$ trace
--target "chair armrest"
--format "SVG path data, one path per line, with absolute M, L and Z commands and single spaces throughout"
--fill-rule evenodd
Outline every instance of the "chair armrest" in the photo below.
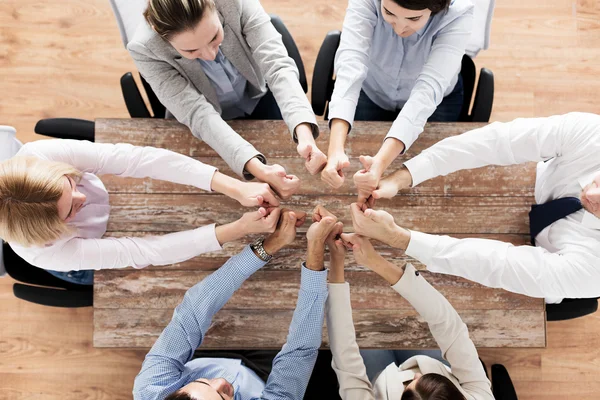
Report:
M 123 96 L 128 112 L 132 118 L 151 118 L 150 112 L 146 106 L 136 83 L 131 72 L 127 72 L 121 77 L 120 82 Z
M 496 400 L 518 400 L 516 392 L 514 386 L 506 368 L 500 364 L 493 364 L 491 370 L 492 380 L 492 388 L 493 394 Z
M 339 45 L 341 33 L 338 29 L 327 33 L 318 53 L 314 68 L 311 89 L 311 102 L 313 110 L 317 115 L 324 115 L 326 109 L 327 103 L 331 98 L 335 81 L 333 77 L 334 73 L 334 65 L 335 55 Z
M 93 293 L 92 286 L 82 290 L 65 290 L 25 285 L 17 283 L 13 287 L 13 292 L 17 298 L 37 304 L 48 306 L 71 308 L 93 306 Z
M 283 43 L 289 55 L 295 62 L 299 72 L 299 80 L 302 87 L 305 93 L 308 91 L 308 87 L 305 69 L 300 53 L 296 44 L 291 34 L 279 16 L 271 14 L 271 21 L 276 30 L 281 34 Z
M 472 118 L 472 122 L 489 122 L 492 110 L 494 94 L 494 77 L 492 71 L 486 68 L 481 68 L 480 75 L 478 82 L 471 114 Z
M 49 118 L 38 121 L 34 129 L 35 133 L 56 138 L 94 141 L 95 133 L 95 123 L 92 121 L 79 119 L 65 118 Z

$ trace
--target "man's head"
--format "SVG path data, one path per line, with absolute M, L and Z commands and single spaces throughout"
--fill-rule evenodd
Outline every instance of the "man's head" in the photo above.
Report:
M 600 219 L 600 173 L 594 177 L 593 181 L 582 189 L 581 196 L 581 201 L 584 209 L 593 214 Z
M 210 379 L 201 378 L 194 381 L 166 397 L 165 400 L 232 400 L 234 397 L 234 389 L 233 385 L 222 378 Z

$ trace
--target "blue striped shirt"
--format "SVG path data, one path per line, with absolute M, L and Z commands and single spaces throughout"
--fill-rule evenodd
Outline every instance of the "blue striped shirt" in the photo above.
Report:
M 225 359 L 207 359 L 203 362 L 191 361 L 195 350 L 200 346 L 213 317 L 248 277 L 266 264 L 247 246 L 242 252 L 228 260 L 222 267 L 187 291 L 182 302 L 175 310 L 172 320 L 162 333 L 146 357 L 141 370 L 135 380 L 133 392 L 135 400 L 162 400 L 168 395 L 199 378 L 212 378 L 223 377 L 235 387 L 235 400 L 269 399 L 299 400 L 303 398 L 321 343 L 325 303 L 327 296 L 326 271 L 313 271 L 301 266 L 301 284 L 297 305 L 289 330 L 287 341 L 274 360 L 272 371 L 265 385 L 257 387 L 256 376 L 239 362 Z

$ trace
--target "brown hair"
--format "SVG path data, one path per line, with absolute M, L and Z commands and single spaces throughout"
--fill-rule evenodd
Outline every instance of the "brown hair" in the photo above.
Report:
M 433 16 L 434 15 L 440 12 L 448 9 L 452 0 L 392 0 L 397 4 L 402 7 L 411 10 L 422 10 L 427 9 L 431 10 Z
M 215 5 L 214 0 L 149 0 L 148 5 L 143 15 L 146 20 L 161 37 L 168 41 L 174 35 L 185 31 L 194 29 L 200 21 L 204 15 L 206 10 L 215 10 Z
M 180 390 L 177 391 L 167 396 L 164 400 L 197 400 L 189 395 L 189 394 Z
M 63 194 L 64 186 L 64 177 L 68 176 L 78 182 L 82 173 L 69 164 L 44 160 L 34 157 L 14 157 L 0 163 L 0 236 L 8 242 L 12 242 L 25 246 L 35 245 L 40 246 L 53 242 L 73 230 L 59 217 L 58 208 L 58 201 Z
M 410 389 L 404 391 L 400 400 L 466 400 L 464 396 L 454 384 L 446 377 L 442 375 L 433 373 L 429 373 L 420 377 L 417 382 L 414 390 Z

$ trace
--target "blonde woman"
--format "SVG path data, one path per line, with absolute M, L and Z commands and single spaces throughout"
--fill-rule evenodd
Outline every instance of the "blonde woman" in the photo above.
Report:
M 62 140 L 45 140 L 25 144 L 13 158 L 0 163 L 0 237 L 9 243 L 15 253 L 32 265 L 45 269 L 57 277 L 74 283 L 92 284 L 93 270 L 128 267 L 142 268 L 149 265 L 165 265 L 183 261 L 206 252 L 220 250 L 224 243 L 238 239 L 250 233 L 273 232 L 280 211 L 276 207 L 279 203 L 267 184 L 242 182 L 222 174 L 213 167 L 188 157 L 167 150 L 150 147 L 138 147 L 127 144 L 101 144 L 84 141 Z M 103 238 L 110 213 L 109 196 L 99 176 L 104 174 L 141 178 L 145 177 L 194 186 L 204 190 L 221 192 L 246 206 L 261 206 L 260 210 L 244 214 L 239 220 L 222 226 L 210 225 L 191 230 L 157 236 L 112 238 Z
M 285 169 L 278 165 L 266 165 L 266 158 L 249 143 L 232 130 L 225 120 L 240 119 L 284 119 L 300 154 L 306 161 L 306 167 L 311 174 L 317 174 L 326 163 L 326 156 L 317 147 L 314 140 L 319 134 L 315 116 L 299 82 L 299 73 L 294 61 L 288 55 L 281 38 L 258 0 L 150 0 L 144 15 L 146 23 L 141 24 L 127 47 L 141 74 L 150 85 L 163 105 L 182 123 L 189 127 L 193 135 L 203 140 L 216 151 L 238 175 L 248 178 L 255 177 L 271 186 L 281 198 L 287 198 L 299 189 L 300 182 L 296 176 L 286 174 Z
M 329 294 L 326 306 L 327 323 L 330 345 L 333 357 L 332 365 L 337 375 L 340 387 L 339 392 L 342 400 L 418 400 L 437 399 L 460 400 L 494 400 L 490 383 L 479 360 L 476 348 L 469 337 L 467 327 L 447 300 L 420 275 L 410 263 L 403 269 L 389 262 L 376 252 L 368 239 L 356 234 L 342 234 L 338 240 L 329 239 L 328 245 L 331 255 L 328 290 Z M 443 356 L 450 363 L 451 369 L 439 360 L 425 355 L 416 355 L 388 350 L 360 352 L 356 340 L 352 317 L 349 284 L 344 281 L 344 261 L 346 246 L 352 249 L 357 263 L 370 269 L 386 280 L 396 292 L 405 298 L 428 324 L 432 334 L 439 346 Z

